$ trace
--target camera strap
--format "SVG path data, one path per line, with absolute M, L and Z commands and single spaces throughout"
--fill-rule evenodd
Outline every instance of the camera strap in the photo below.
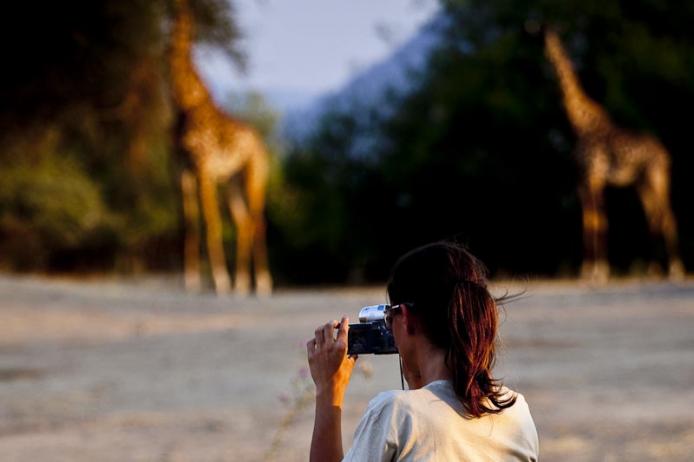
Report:
M 404 385 L 404 380 L 402 363 L 402 359 L 400 355 L 398 353 L 398 357 L 400 370 L 401 386 L 402 390 L 405 390 Z

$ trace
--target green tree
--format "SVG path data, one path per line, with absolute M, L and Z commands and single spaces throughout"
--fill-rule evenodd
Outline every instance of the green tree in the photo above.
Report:
M 466 0 L 441 2 L 448 22 L 442 41 L 430 58 L 414 91 L 403 100 L 393 100 L 394 115 L 367 129 L 378 134 L 384 142 L 376 144 L 367 159 L 349 157 L 351 143 L 364 134 L 357 114 L 328 115 L 310 141 L 293 149 L 285 167 L 289 183 L 305 198 L 302 228 L 308 229 L 313 254 L 341 256 L 345 273 L 360 267 L 367 278 L 383 279 L 394 257 L 413 246 L 441 238 L 456 238 L 470 245 L 498 273 L 575 273 L 581 257 L 580 212 L 575 190 L 576 176 L 571 154 L 575 140 L 562 109 L 556 79 L 544 56 L 540 27 L 549 22 L 560 30 L 588 93 L 602 103 L 622 126 L 656 132 L 673 156 L 673 203 L 679 220 L 683 254 L 690 269 L 694 261 L 694 218 L 687 212 L 694 188 L 688 180 L 693 164 L 689 117 L 682 116 L 694 100 L 694 38 L 688 28 L 694 16 L 694 7 L 686 2 L 596 0 L 559 2 L 547 0 Z M 612 261 L 626 271 L 636 259 L 650 257 L 652 251 L 643 214 L 633 191 L 608 191 L 608 211 L 611 225 L 610 248 Z
M 172 155 L 170 128 L 173 119 L 168 96 L 168 69 L 165 57 L 173 4 L 167 0 L 139 0 L 97 1 L 75 0 L 64 2 L 10 2 L 4 10 L 5 26 L 0 29 L 0 45 L 5 63 L 0 81 L 0 157 L 3 185 L 0 197 L 0 263 L 6 267 L 55 268 L 133 266 L 133 262 L 170 265 L 178 260 L 178 191 L 172 174 L 177 169 Z M 244 59 L 237 47 L 239 34 L 230 4 L 224 0 L 190 0 L 196 19 L 199 42 L 220 48 L 240 65 Z M 22 250 L 20 239 L 11 236 L 28 236 L 33 243 L 31 257 Z

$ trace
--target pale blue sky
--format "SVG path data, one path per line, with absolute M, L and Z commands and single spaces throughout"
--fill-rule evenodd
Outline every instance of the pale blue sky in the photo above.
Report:
M 337 89 L 347 82 L 355 73 L 382 59 L 410 37 L 437 9 L 437 0 L 233 0 L 245 38 L 242 45 L 248 56 L 248 70 L 246 75 L 239 74 L 225 59 L 214 53 L 204 52 L 199 56 L 203 71 L 217 94 L 250 89 L 273 93 L 296 93 L 301 99 Z

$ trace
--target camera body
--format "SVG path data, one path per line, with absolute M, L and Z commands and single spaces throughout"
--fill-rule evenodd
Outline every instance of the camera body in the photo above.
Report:
M 385 309 L 387 305 L 373 305 L 362 308 L 359 313 L 359 323 L 349 324 L 348 345 L 348 354 L 352 355 L 367 354 L 394 354 L 398 353 L 392 333 L 387 328 L 385 322 Z

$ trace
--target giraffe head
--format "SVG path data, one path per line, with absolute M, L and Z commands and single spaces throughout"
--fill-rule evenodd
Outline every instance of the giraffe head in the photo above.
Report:
M 194 16 L 187 0 L 175 0 L 175 13 L 171 35 L 169 54 L 169 64 L 171 76 L 173 96 L 176 103 L 182 109 L 192 108 L 207 100 L 209 96 L 208 92 L 195 69 L 192 52 L 194 32 Z
M 193 37 L 193 14 L 188 4 L 187 0 L 176 0 L 174 3 L 174 18 L 172 34 L 172 45 L 176 47 L 190 48 Z
M 605 110 L 587 95 L 581 85 L 572 63 L 556 30 L 550 26 L 544 26 L 545 55 L 552 65 L 557 76 L 563 97 L 563 106 L 574 129 L 579 136 L 595 133 L 611 125 L 610 119 Z
M 563 47 L 560 40 L 557 32 L 555 28 L 546 24 L 543 30 L 547 55 L 550 56 L 554 53 L 563 52 Z

